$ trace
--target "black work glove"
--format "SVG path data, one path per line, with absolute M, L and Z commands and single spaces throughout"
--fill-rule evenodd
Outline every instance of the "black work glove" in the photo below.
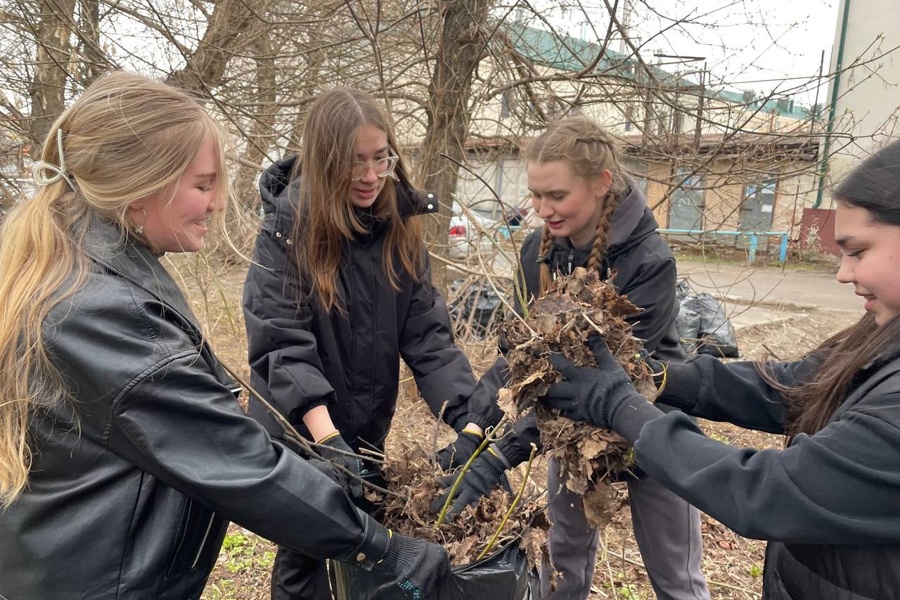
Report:
M 307 463 L 314 467 L 314 468 L 327 476 L 334 482 L 343 487 L 343 483 L 338 471 L 331 462 L 319 458 L 311 457 L 306 459 Z
M 444 472 L 464 465 L 475 452 L 478 448 L 483 440 L 483 435 L 467 429 L 465 429 L 457 435 L 456 441 L 449 444 L 435 455 L 435 460 Z
M 475 459 L 465 473 L 453 496 L 453 501 L 444 517 L 452 517 L 460 513 L 466 506 L 477 503 L 482 497 L 487 495 L 501 483 L 501 478 L 509 464 L 501 452 L 492 445 Z M 431 511 L 435 513 L 440 512 L 451 492 L 458 475 L 455 473 L 441 478 L 440 483 L 447 489 L 431 504 Z
M 547 393 L 540 401 L 546 406 L 558 409 L 561 415 L 576 421 L 586 422 L 601 428 L 610 429 L 616 412 L 628 401 L 646 401 L 642 395 L 634 389 L 629 376 L 610 353 L 603 339 L 598 336 L 591 336 L 587 342 L 597 358 L 597 367 L 577 367 L 562 355 L 557 353 L 551 353 L 549 358 L 554 367 L 564 376 L 565 380 L 551 385 Z
M 666 373 L 668 366 L 667 362 L 660 361 L 652 357 L 646 350 L 642 350 L 639 355 L 646 365 L 652 377 L 654 384 L 661 393 L 664 386 Z
M 404 592 L 404 596 L 412 600 L 418 600 L 429 597 L 440 581 L 450 573 L 450 564 L 447 551 L 442 547 L 418 538 L 408 537 L 391 532 L 387 555 L 373 567 L 389 573 L 396 579 L 396 585 Z
M 337 431 L 335 433 L 319 441 L 318 452 L 325 459 L 346 469 L 350 474 L 338 469 L 334 469 L 340 484 L 353 500 L 358 500 L 364 497 L 362 479 L 363 464 L 361 459 L 345 441 Z

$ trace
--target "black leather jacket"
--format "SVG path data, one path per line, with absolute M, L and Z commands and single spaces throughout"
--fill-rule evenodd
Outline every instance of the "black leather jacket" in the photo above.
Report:
M 265 216 L 243 292 L 252 386 L 283 413 L 303 433 L 302 415 L 317 405 L 327 405 L 334 424 L 351 446 L 382 446 L 390 428 L 398 395 L 400 358 L 410 367 L 420 392 L 434 414 L 459 431 L 465 426 L 466 404 L 476 385 L 467 356 L 455 345 L 446 304 L 430 282 L 430 271 L 417 280 L 403 273 L 399 278 L 399 290 L 392 288 L 383 275 L 383 252 L 386 235 L 386 225 L 372 219 L 370 232 L 346 244 L 337 281 L 338 294 L 346 310 L 324 313 L 315 299 L 309 299 L 305 282 L 299 280 L 291 246 L 299 179 L 290 180 L 295 157 L 275 163 L 261 176 L 260 187 Z M 400 217 L 437 211 L 437 200 L 395 181 Z M 250 414 L 265 424 L 271 433 L 277 434 L 270 417 L 259 409 L 260 403 L 250 400 Z M 302 288 L 305 300 L 297 301 Z
M 149 600 L 198 599 L 216 559 L 229 519 L 286 547 L 315 556 L 370 563 L 383 557 L 387 549 L 387 531 L 353 506 L 341 489 L 297 454 L 272 441 L 257 423 L 243 414 L 233 395 L 234 386 L 205 342 L 183 294 L 158 260 L 143 246 L 121 240 L 117 226 L 97 221 L 88 231 L 86 241 L 93 269 L 82 289 L 53 310 L 43 326 L 45 345 L 71 392 L 71 400 L 36 408 L 28 432 L 34 455 L 28 490 L 0 515 L 0 596 L 8 600 L 106 599 Z

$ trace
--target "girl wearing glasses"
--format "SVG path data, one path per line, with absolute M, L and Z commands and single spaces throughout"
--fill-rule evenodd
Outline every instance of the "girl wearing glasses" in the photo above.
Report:
M 446 304 L 430 282 L 430 267 L 417 216 L 437 210 L 437 197 L 412 188 L 403 159 L 396 154 L 396 137 L 385 115 L 371 95 L 339 87 L 323 94 L 312 104 L 303 133 L 301 154 L 273 164 L 262 176 L 260 186 L 265 216 L 243 292 L 252 385 L 305 435 L 316 441 L 323 456 L 340 462 L 359 478 L 346 477 L 342 483 L 351 497 L 364 506 L 362 479 L 377 480 L 379 470 L 357 453 L 364 448 L 381 451 L 392 421 L 398 392 L 400 358 L 411 368 L 420 392 L 433 412 L 459 432 L 466 426 L 466 403 L 476 384 L 468 360 L 454 344 Z M 324 600 L 331 597 L 324 563 L 280 547 L 273 568 L 272 599 Z M 251 402 L 250 413 L 265 424 L 277 436 L 280 430 L 258 402 Z

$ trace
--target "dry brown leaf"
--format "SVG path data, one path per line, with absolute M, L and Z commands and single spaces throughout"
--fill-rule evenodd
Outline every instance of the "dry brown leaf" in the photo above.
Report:
M 639 309 L 618 293 L 610 280 L 602 281 L 597 272 L 579 268 L 570 276 L 557 279 L 553 289 L 530 306 L 526 318 L 507 323 L 504 332 L 511 349 L 507 356 L 510 374 L 509 388 L 520 411 L 535 410 L 545 454 L 559 460 L 566 487 L 579 495 L 584 495 L 593 488 L 597 497 L 591 496 L 592 507 L 588 514 L 589 521 L 597 527 L 607 525 L 611 515 L 603 498 L 605 485 L 619 473 L 630 470 L 633 456 L 625 440 L 612 431 L 605 431 L 560 417 L 537 402 L 551 384 L 561 378 L 547 358 L 551 352 L 559 352 L 578 366 L 596 366 L 596 359 L 587 344 L 588 337 L 595 332 L 601 335 L 612 353 L 632 378 L 637 389 L 651 400 L 655 400 L 655 387 L 648 369 L 639 354 L 643 346 L 632 334 L 631 327 L 624 317 L 638 313 Z
M 432 464 L 429 456 L 416 444 L 401 444 L 398 451 L 387 457 L 385 476 L 390 490 L 399 492 L 402 496 L 385 496 L 378 498 L 383 512 L 378 516 L 381 522 L 399 533 L 419 537 L 444 546 L 447 550 L 453 565 L 462 565 L 474 562 L 499 527 L 514 498 L 504 490 L 496 489 L 474 506 L 467 507 L 451 521 L 446 521 L 436 529 L 437 514 L 431 512 L 431 504 L 444 491 L 438 480 L 439 468 Z M 547 522 L 542 517 L 542 504 L 535 499 L 522 499 L 504 525 L 494 549 L 513 539 L 519 539 L 529 558 L 531 566 L 536 566 L 536 556 L 531 546 L 543 544 L 546 539 Z

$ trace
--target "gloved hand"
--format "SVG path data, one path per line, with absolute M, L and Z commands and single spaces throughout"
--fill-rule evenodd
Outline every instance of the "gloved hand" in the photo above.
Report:
M 343 483 L 338 471 L 336 470 L 331 462 L 319 458 L 311 457 L 306 459 L 307 463 L 328 477 L 334 482 L 343 487 Z
M 465 473 L 461 482 L 455 491 L 452 503 L 444 517 L 452 517 L 458 514 L 468 505 L 477 503 L 482 497 L 487 495 L 500 484 L 502 475 L 509 466 L 508 462 L 496 448 L 492 445 L 475 459 Z M 459 475 L 454 473 L 441 478 L 440 482 L 446 489 L 431 505 L 431 512 L 439 513 L 450 494 L 454 483 Z
M 642 349 L 639 354 L 639 358 L 643 360 L 649 371 L 657 388 L 661 392 L 664 386 L 666 371 L 668 367 L 668 363 L 663 361 L 658 360 L 652 357 L 646 349 Z
M 442 470 L 446 471 L 454 469 L 464 465 L 475 452 L 483 440 L 483 435 L 477 432 L 465 429 L 457 435 L 456 441 L 449 444 L 435 455 L 435 460 Z
M 587 422 L 601 428 L 607 429 L 611 428 L 612 420 L 623 404 L 629 401 L 646 401 L 641 394 L 634 389 L 628 375 L 611 354 L 602 338 L 593 335 L 587 342 L 597 358 L 597 367 L 577 367 L 562 355 L 557 353 L 551 353 L 550 360 L 554 367 L 564 376 L 565 380 L 551 385 L 547 393 L 540 401 L 546 406 L 558 409 L 562 415 L 573 420 Z
M 334 469 L 339 483 L 353 500 L 358 500 L 364 497 L 363 485 L 361 480 L 363 468 L 362 460 L 356 455 L 352 449 L 341 436 L 338 431 L 318 441 L 318 452 L 326 460 L 343 467 L 353 475 L 351 476 L 339 469 Z
M 447 551 L 442 547 L 418 538 L 408 537 L 391 532 L 387 555 L 375 567 L 393 575 L 399 588 L 404 591 L 404 596 L 412 600 L 418 600 L 428 597 L 440 581 L 450 573 L 450 564 Z

